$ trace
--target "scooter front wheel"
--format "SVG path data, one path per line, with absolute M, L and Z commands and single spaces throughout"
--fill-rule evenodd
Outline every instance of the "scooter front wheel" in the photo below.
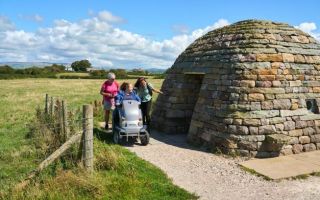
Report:
M 140 136 L 140 140 L 142 145 L 145 146 L 149 144 L 150 136 L 148 132 L 145 132 L 145 134 Z

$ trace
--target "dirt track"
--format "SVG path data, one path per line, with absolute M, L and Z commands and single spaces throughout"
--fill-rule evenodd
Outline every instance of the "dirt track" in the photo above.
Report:
M 220 200 L 221 199 L 257 199 L 261 200 L 280 199 L 306 199 L 311 200 L 320 199 L 320 177 L 310 177 L 304 180 L 283 180 L 279 182 L 267 181 L 260 177 L 255 176 L 240 169 L 237 163 L 242 160 L 239 158 L 227 158 L 202 151 L 194 148 L 188 145 L 185 140 L 185 136 L 181 135 L 162 135 L 154 132 L 148 146 L 141 146 L 137 144 L 127 147 L 130 151 L 134 152 L 140 157 L 152 163 L 162 169 L 173 181 L 177 185 L 200 196 L 200 199 Z

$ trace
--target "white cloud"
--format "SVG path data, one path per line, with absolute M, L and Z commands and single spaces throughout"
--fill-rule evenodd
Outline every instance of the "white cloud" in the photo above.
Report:
M 111 12 L 107 11 L 102 11 L 98 13 L 98 18 L 102 21 L 113 23 L 119 23 L 125 21 L 122 18 L 114 15 Z
M 5 31 L 11 31 L 15 29 L 15 25 L 5 16 L 0 15 L 0 32 Z
M 19 15 L 20 18 L 30 21 L 37 22 L 35 23 L 40 23 L 44 21 L 44 18 L 38 14 L 33 14 L 35 15 Z
M 81 59 L 89 59 L 93 65 L 99 67 L 135 67 L 139 66 L 146 67 L 158 67 L 167 68 L 171 66 L 178 55 L 190 44 L 196 39 L 211 30 L 230 24 L 227 20 L 221 19 L 210 26 L 192 31 L 190 34 L 180 34 L 168 39 L 161 41 L 152 40 L 147 37 L 118 28 L 113 24 L 123 21 L 123 19 L 115 16 L 107 11 L 103 11 L 94 16 L 77 22 L 71 22 L 63 19 L 55 20 L 53 27 L 44 28 L 40 28 L 35 32 L 26 32 L 22 30 L 15 30 L 11 28 L 0 34 L 0 51 L 0 61 L 34 61 L 61 62 L 66 63 Z
M 187 34 L 189 31 L 189 27 L 187 25 L 181 24 L 175 24 L 177 25 L 173 25 L 172 28 L 173 32 L 179 34 Z
M 43 17 L 37 14 L 33 16 L 34 21 L 38 22 L 42 22 L 44 20 Z
M 305 32 L 310 33 L 315 30 L 317 29 L 316 24 L 313 22 L 304 22 L 297 26 L 294 27 L 297 28 Z
M 319 41 L 320 41 L 320 33 L 318 32 L 317 31 L 317 27 L 315 23 L 313 22 L 304 22 L 299 25 L 294 27 L 297 28 L 309 34 L 314 37 Z

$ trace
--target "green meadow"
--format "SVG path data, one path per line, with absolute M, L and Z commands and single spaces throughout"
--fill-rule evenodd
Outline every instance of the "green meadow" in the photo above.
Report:
M 60 165 L 56 163 L 47 168 L 24 189 L 18 192 L 11 190 L 14 186 L 26 177 L 44 158 L 38 157 L 34 142 L 26 137 L 31 121 L 35 118 L 36 108 L 40 106 L 43 110 L 45 94 L 66 100 L 69 109 L 79 109 L 84 104 L 102 99 L 99 91 L 103 80 L 78 79 L 69 80 L 53 79 L 21 79 L 19 80 L 0 80 L 0 199 L 115 199 L 196 199 L 195 195 L 191 194 L 175 185 L 160 169 L 141 159 L 121 146 L 112 144 L 111 139 L 111 134 L 107 134 L 97 127 L 93 130 L 95 137 L 94 141 L 95 169 L 94 174 L 88 174 L 80 167 L 76 167 L 65 169 Z M 161 87 L 163 79 L 150 79 L 151 83 L 157 88 Z M 102 119 L 102 114 L 95 119 L 95 124 Z M 124 81 L 135 82 L 131 80 L 118 80 L 120 83 Z

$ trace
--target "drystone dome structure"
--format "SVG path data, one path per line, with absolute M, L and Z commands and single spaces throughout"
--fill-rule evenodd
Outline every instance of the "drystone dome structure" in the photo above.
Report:
M 320 116 L 319 112 L 320 100 L 320 44 L 311 36 L 287 24 L 256 20 L 247 20 L 238 22 L 210 32 L 198 39 L 183 52 L 168 71 L 167 76 L 162 87 L 164 94 L 159 96 L 152 115 L 153 124 L 159 129 L 168 133 L 187 133 L 189 141 L 196 144 L 204 144 L 222 149 L 227 152 L 232 152 L 255 157 L 266 157 L 290 154 L 320 149 Z

